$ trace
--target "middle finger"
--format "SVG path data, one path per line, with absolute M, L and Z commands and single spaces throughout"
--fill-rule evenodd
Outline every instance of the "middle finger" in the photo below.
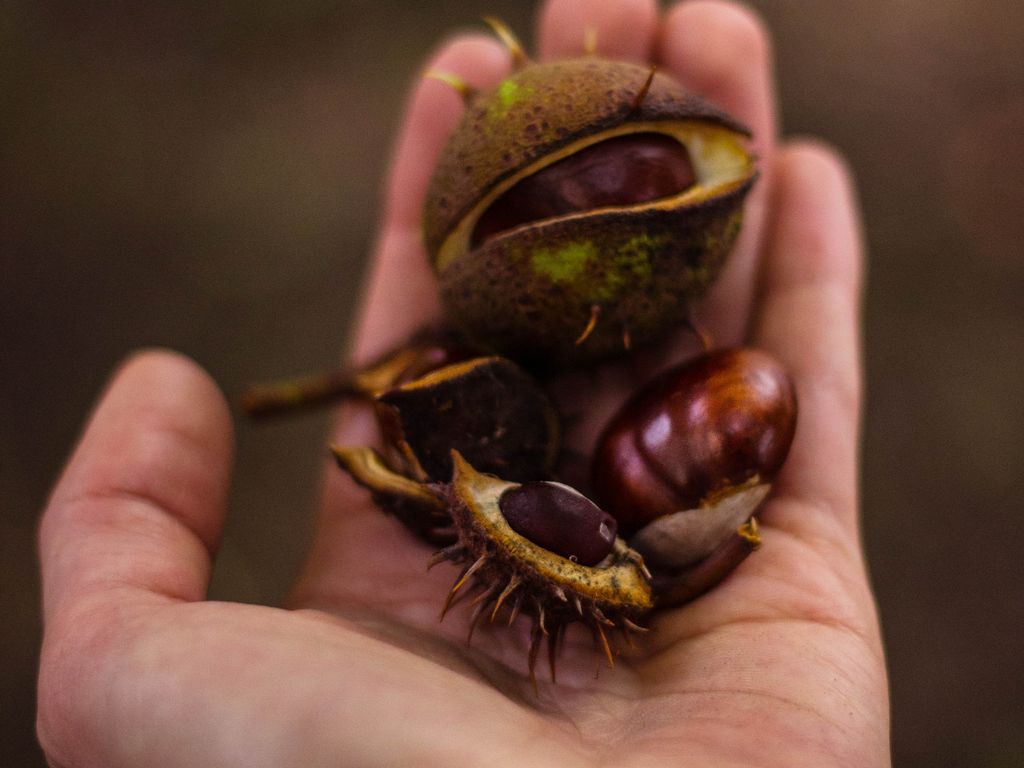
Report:
M 657 4 L 652 0 L 548 0 L 539 13 L 537 40 L 540 59 L 545 60 L 574 57 L 583 54 L 592 42 L 595 52 L 610 58 L 639 62 L 648 62 L 653 52 L 658 22 Z

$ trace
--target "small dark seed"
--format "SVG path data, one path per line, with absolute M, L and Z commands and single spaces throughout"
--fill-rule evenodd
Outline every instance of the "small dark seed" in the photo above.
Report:
M 512 529 L 539 546 L 561 556 L 587 566 L 598 564 L 611 551 L 617 531 L 617 524 L 614 518 L 580 493 L 566 486 L 551 482 L 529 482 L 504 492 L 499 501 L 499 507 Z

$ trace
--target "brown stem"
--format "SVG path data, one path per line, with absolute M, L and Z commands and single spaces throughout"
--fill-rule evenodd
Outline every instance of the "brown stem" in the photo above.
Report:
M 753 523 L 753 535 L 751 535 L 749 524 L 733 534 L 701 562 L 684 570 L 668 575 L 656 575 L 652 584 L 658 608 L 676 607 L 692 601 L 704 594 L 720 583 L 753 551 L 758 548 L 758 539 L 756 533 L 756 523 Z
M 701 345 L 703 351 L 706 355 L 710 352 L 713 346 L 713 341 L 708 331 L 701 326 L 696 320 L 691 309 L 688 308 L 683 321 L 684 326 L 693 333 Z
M 247 414 L 253 417 L 267 417 L 305 408 L 311 408 L 346 399 L 364 399 L 370 396 L 366 389 L 358 386 L 356 376 L 349 370 L 338 370 L 285 381 L 252 385 L 241 394 L 240 402 Z
M 242 394 L 241 405 L 251 417 L 264 417 L 347 399 L 371 399 L 380 393 L 404 382 L 408 382 L 439 368 L 474 357 L 477 353 L 443 330 L 424 328 L 406 342 L 384 354 L 374 362 L 362 368 L 346 368 L 312 375 L 288 381 L 251 386 Z

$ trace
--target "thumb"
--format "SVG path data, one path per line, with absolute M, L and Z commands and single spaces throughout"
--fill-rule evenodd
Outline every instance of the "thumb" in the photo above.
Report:
M 169 352 L 144 352 L 128 360 L 116 374 L 94 412 L 43 514 L 40 532 L 40 551 L 44 591 L 44 612 L 48 623 L 56 614 L 117 588 L 123 604 L 125 586 L 137 592 L 132 597 L 201 600 L 206 594 L 212 555 L 220 535 L 233 446 L 228 407 L 211 379 L 190 360 Z

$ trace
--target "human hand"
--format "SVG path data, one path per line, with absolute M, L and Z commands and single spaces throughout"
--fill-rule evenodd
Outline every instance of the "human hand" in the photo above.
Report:
M 888 709 L 882 649 L 857 533 L 857 458 L 860 403 L 858 226 L 847 175 L 830 151 L 806 143 L 775 147 L 768 42 L 760 24 L 733 5 L 705 0 L 683 3 L 659 18 L 648 0 L 551 0 L 541 13 L 540 48 L 545 59 L 580 52 L 587 27 L 595 28 L 601 54 L 654 62 L 752 127 L 763 176 L 748 203 L 747 223 L 728 269 L 702 311 L 703 321 L 722 344 L 744 341 L 769 350 L 786 363 L 796 382 L 801 412 L 793 450 L 761 517 L 764 546 L 715 590 L 688 606 L 656 615 L 642 645 L 595 676 L 597 659 L 588 638 L 569 633 L 556 686 L 544 683 L 536 696 L 526 675 L 525 638 L 511 631 L 479 632 L 475 648 L 465 647 L 466 617 L 455 613 L 438 625 L 438 606 L 453 575 L 440 568 L 423 575 L 427 552 L 334 469 L 329 469 L 316 543 L 289 610 L 204 600 L 220 528 L 232 456 L 229 414 L 213 383 L 190 362 L 168 353 L 145 353 L 124 365 L 103 397 L 50 500 L 41 528 L 46 633 L 41 666 L 39 732 L 46 754 L 55 766 L 520 765 L 882 765 L 888 763 Z M 392 172 L 383 230 L 357 335 L 356 356 L 364 359 L 392 345 L 439 311 L 419 239 L 419 210 L 432 163 L 461 109 L 458 98 L 437 81 L 417 85 Z M 498 81 L 508 65 L 506 53 L 493 41 L 466 37 L 447 45 L 430 65 L 483 87 Z M 627 373 L 603 373 L 592 416 L 573 439 L 585 442 L 609 406 L 632 384 Z M 347 442 L 366 443 L 373 433 L 364 414 L 351 413 L 339 429 Z M 673 358 L 693 351 L 680 342 L 665 353 Z

